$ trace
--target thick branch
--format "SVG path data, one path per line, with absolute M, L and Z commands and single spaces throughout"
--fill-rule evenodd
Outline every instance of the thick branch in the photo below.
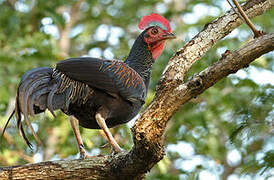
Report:
M 254 37 L 258 37 L 262 35 L 262 32 L 258 31 L 254 25 L 250 20 L 241 7 L 237 0 L 233 0 L 233 1 L 236 6 L 242 17 L 246 23 L 250 28 L 253 32 L 254 33 Z
M 220 40 L 227 35 L 242 23 L 242 21 L 237 14 L 230 10 L 224 15 L 212 22 L 205 25 L 204 29 L 175 54 L 171 59 L 159 83 L 159 85 L 156 91 L 156 95 L 153 101 L 134 126 L 135 131 L 138 132 L 137 137 L 141 134 L 145 134 L 147 139 L 151 143 L 155 142 L 157 144 L 160 140 L 164 132 L 167 122 L 172 116 L 185 102 L 181 95 L 182 91 L 178 91 L 178 87 L 182 85 L 185 74 L 194 63 L 198 60 L 214 45 Z M 257 16 L 274 7 L 274 2 L 271 0 L 249 0 L 242 6 L 249 18 Z M 158 139 L 154 137 L 160 137 Z
M 171 60 L 166 69 L 166 71 L 161 81 L 167 81 L 175 79 L 183 81 L 184 76 L 193 63 L 200 59 L 206 52 L 220 40 L 231 32 L 236 28 L 243 23 L 243 22 L 235 12 L 231 10 L 224 15 L 220 17 L 214 21 L 205 25 L 204 29 L 198 34 L 182 48 L 171 58 Z M 274 7 L 274 1 L 270 0 L 249 0 L 244 4 L 242 8 L 248 16 L 250 18 L 263 14 L 266 11 Z
M 181 85 L 177 89 L 180 95 L 178 98 L 182 100 L 182 104 L 186 102 L 191 98 L 195 97 L 200 94 L 207 89 L 215 84 L 220 80 L 224 78 L 230 74 L 235 73 L 240 69 L 247 67 L 253 61 L 257 58 L 264 54 L 268 52 L 273 51 L 274 47 L 274 33 L 269 34 L 265 35 L 261 38 L 255 39 L 247 44 L 243 47 L 231 52 L 232 51 L 226 51 L 220 60 L 200 73 L 191 80 Z

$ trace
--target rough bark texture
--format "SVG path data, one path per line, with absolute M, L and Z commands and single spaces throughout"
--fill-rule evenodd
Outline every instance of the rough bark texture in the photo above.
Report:
M 183 84 L 183 79 L 186 73 L 193 63 L 200 59 L 213 45 L 228 34 L 242 23 L 241 19 L 233 12 L 229 11 L 223 16 L 205 26 L 203 30 L 173 56 L 170 61 L 158 85 L 156 95 L 154 100 L 141 116 L 132 129 L 134 141 L 134 146 L 131 151 L 111 156 L 111 155 L 84 160 L 62 160 L 2 168 L 0 168 L 0 177 L 3 179 L 96 179 L 142 179 L 146 173 L 159 161 L 163 158 L 165 152 L 163 145 L 162 138 L 168 121 L 172 116 L 181 106 L 192 98 L 197 96 L 220 80 L 229 74 L 234 73 L 240 69 L 248 66 L 249 63 L 264 54 L 274 49 L 274 33 L 267 34 L 252 41 L 236 51 L 227 51 L 220 60 L 200 73 L 192 79 Z M 272 8 L 274 4 L 273 0 L 249 0 L 243 7 L 249 17 L 253 17 L 262 14 L 267 10 Z

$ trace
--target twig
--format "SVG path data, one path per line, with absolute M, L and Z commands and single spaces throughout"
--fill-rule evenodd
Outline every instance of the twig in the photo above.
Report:
M 235 9 L 233 5 L 230 1 L 231 0 L 227 0 L 228 3 L 234 12 L 245 22 L 246 22 L 246 21 L 240 13 Z
M 232 0 L 233 2 L 236 6 L 238 10 L 239 11 L 236 11 L 232 4 L 231 4 L 229 0 L 227 0 L 227 1 L 232 8 L 235 13 L 238 14 L 239 17 L 249 26 L 252 31 L 253 31 L 254 35 L 255 38 L 259 37 L 263 35 L 263 32 L 262 31 L 258 31 L 254 25 L 248 17 L 240 5 L 237 0 Z

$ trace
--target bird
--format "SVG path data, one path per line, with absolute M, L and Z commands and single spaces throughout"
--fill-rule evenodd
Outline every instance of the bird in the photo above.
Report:
M 23 127 L 22 118 L 23 117 L 36 140 L 40 141 L 30 122 L 29 117 L 49 110 L 55 118 L 55 110 L 60 110 L 67 115 L 71 117 L 70 121 L 76 140 L 81 159 L 88 157 L 80 135 L 79 126 L 90 129 L 102 129 L 114 153 L 118 153 L 123 151 L 113 137 L 109 129 L 115 126 L 129 122 L 132 119 L 138 114 L 146 99 L 153 64 L 162 53 L 167 40 L 177 38 L 172 32 L 169 21 L 159 14 L 153 13 L 147 16 L 143 16 L 138 26 L 140 30 L 143 30 L 136 39 L 125 61 L 113 59 L 111 60 L 89 57 L 85 57 L 71 58 L 58 62 L 54 68 L 48 67 L 40 67 L 29 70 L 22 77 L 17 89 L 15 107 L 6 124 L 2 133 L 3 135 L 12 116 L 16 115 L 17 126 L 21 135 L 28 146 L 33 147 L 26 135 Z

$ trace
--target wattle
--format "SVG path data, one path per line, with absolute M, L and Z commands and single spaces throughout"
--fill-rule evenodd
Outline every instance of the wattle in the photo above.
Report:
M 152 55 L 153 59 L 155 60 L 161 55 L 165 45 L 165 41 L 161 41 L 151 47 L 151 50 L 150 48 Z

